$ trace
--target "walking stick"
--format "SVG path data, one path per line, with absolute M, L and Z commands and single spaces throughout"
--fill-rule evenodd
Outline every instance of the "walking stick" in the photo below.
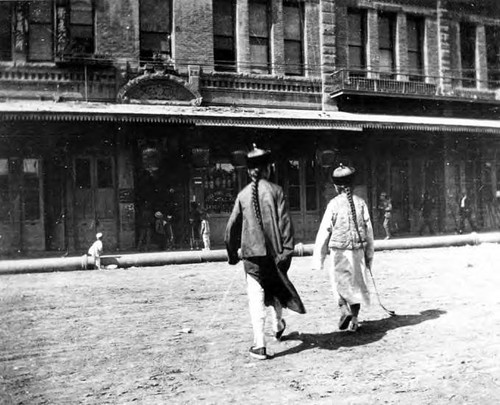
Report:
M 369 272 L 375 291 L 380 307 L 387 313 L 391 316 L 396 316 L 396 315 L 395 311 L 389 310 L 382 304 L 378 290 L 376 286 L 375 280 L 372 273 L 371 267 L 368 266 L 366 258 L 366 252 L 365 247 L 363 243 L 363 240 L 360 233 L 357 222 L 353 219 L 353 220 L 358 236 L 363 248 L 363 251 L 365 255 L 365 266 L 368 268 Z
M 367 266 L 376 294 L 380 307 L 387 313 L 391 316 L 396 316 L 396 315 L 395 311 L 389 310 L 382 304 L 378 290 L 376 286 L 375 280 L 373 276 L 371 268 Z

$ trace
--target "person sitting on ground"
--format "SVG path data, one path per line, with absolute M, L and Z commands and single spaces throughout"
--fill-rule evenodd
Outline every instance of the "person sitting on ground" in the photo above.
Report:
M 103 234 L 101 233 L 97 233 L 96 236 L 96 240 L 91 246 L 88 251 L 88 255 L 92 257 L 94 261 L 95 267 L 97 269 L 102 269 L 101 264 L 101 257 L 103 250 L 103 241 L 102 243 Z

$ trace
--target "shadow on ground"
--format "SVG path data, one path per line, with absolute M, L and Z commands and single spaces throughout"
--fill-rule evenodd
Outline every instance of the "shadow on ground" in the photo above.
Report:
M 378 320 L 362 322 L 360 329 L 355 333 L 339 331 L 323 334 L 313 334 L 293 332 L 282 337 L 282 341 L 302 341 L 299 345 L 275 354 L 274 357 L 279 357 L 296 353 L 311 349 L 318 348 L 328 350 L 336 350 L 341 347 L 350 347 L 366 345 L 382 339 L 388 331 L 399 328 L 416 325 L 423 322 L 435 319 L 446 313 L 446 311 L 435 309 L 421 311 L 419 315 L 398 315 Z

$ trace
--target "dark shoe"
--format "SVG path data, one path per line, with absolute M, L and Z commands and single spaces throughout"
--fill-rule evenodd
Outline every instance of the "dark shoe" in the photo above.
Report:
M 341 315 L 338 326 L 340 330 L 345 330 L 349 325 L 352 318 L 352 315 L 347 313 Z
M 266 360 L 268 357 L 266 353 L 266 347 L 256 348 L 252 346 L 249 350 L 249 352 L 250 356 L 256 359 L 261 360 Z
M 275 337 L 277 340 L 281 340 L 281 338 L 286 328 L 286 323 L 285 319 L 282 319 L 283 328 L 279 331 L 275 333 Z
M 347 303 L 341 304 L 340 300 L 339 303 L 341 315 L 338 326 L 340 330 L 345 330 L 348 326 L 352 318 L 352 313 Z

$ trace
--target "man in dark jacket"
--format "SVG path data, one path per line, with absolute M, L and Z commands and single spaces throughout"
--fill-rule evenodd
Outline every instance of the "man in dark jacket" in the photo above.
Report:
M 268 359 L 264 336 L 264 327 L 266 315 L 266 305 L 273 308 L 273 327 L 276 339 L 280 339 L 287 325 L 282 317 L 282 308 L 287 308 L 302 314 L 306 312 L 299 295 L 287 276 L 287 272 L 290 266 L 294 248 L 293 228 L 281 187 L 268 181 L 270 174 L 270 152 L 255 148 L 247 156 L 249 174 L 252 180 L 238 195 L 226 228 L 225 241 L 230 264 L 236 264 L 240 259 L 239 250 L 244 263 L 244 269 L 246 273 L 249 306 L 254 332 L 254 344 L 250 349 L 250 356 L 259 359 Z

